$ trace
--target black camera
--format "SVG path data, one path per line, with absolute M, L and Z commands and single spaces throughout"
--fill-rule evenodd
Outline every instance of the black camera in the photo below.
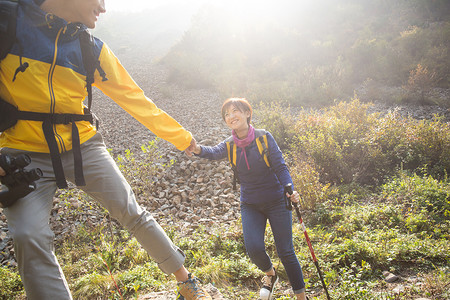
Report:
M 2 185 L 0 193 L 0 208 L 8 207 L 15 203 L 19 199 L 27 195 L 36 189 L 35 181 L 39 179 L 43 174 L 39 168 L 35 168 L 30 170 L 23 169 L 31 163 L 31 158 L 25 154 L 21 154 L 14 158 L 9 155 L 4 154 L 0 156 L 0 166 L 6 173 L 6 175 L 0 178 Z

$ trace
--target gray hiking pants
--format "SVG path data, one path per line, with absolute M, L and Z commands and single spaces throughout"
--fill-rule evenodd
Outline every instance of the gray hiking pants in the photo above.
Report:
M 43 172 L 43 177 L 37 181 L 37 189 L 8 208 L 4 210 L 8 222 L 9 232 L 14 241 L 15 252 L 21 278 L 29 300 L 59 299 L 57 300 L 72 299 L 66 280 L 55 256 L 53 243 L 54 239 L 54 234 L 50 228 L 49 221 L 53 200 L 57 188 L 49 154 L 26 152 L 7 148 L 3 148 L 1 152 L 15 156 L 22 153 L 27 153 L 32 159 L 32 163 L 25 169 L 40 168 Z M 100 134 L 96 135 L 81 145 L 84 174 L 87 186 L 79 187 L 106 208 L 112 217 L 116 219 L 132 233 L 164 273 L 170 274 L 182 267 L 185 259 L 184 253 L 172 243 L 163 230 L 150 213 L 138 205 L 133 192 L 106 149 Z M 74 168 L 72 150 L 61 155 L 65 173 L 67 179 L 73 181 Z

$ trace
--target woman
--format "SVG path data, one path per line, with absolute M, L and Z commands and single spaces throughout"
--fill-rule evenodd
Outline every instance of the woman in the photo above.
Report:
M 227 125 L 232 131 L 232 138 L 237 147 L 236 158 L 236 172 L 241 185 L 241 214 L 245 246 L 252 261 L 266 274 L 262 280 L 263 286 L 260 291 L 261 299 L 271 299 L 275 285 L 278 281 L 278 277 L 271 261 L 265 250 L 264 238 L 266 223 L 269 219 L 279 257 L 284 266 L 295 295 L 299 299 L 305 299 L 305 285 L 301 268 L 294 250 L 292 238 L 292 212 L 286 208 L 284 197 L 284 186 L 289 183 L 293 184 L 292 180 L 280 150 L 272 135 L 267 132 L 267 137 L 269 153 L 270 169 L 266 164 L 256 145 L 255 138 L 255 130 L 250 123 L 252 115 L 252 107 L 245 98 L 230 98 L 223 103 L 222 110 L 222 116 Z M 228 154 L 226 140 L 212 147 L 196 145 L 193 152 L 200 157 L 215 160 L 226 158 Z M 299 194 L 295 190 L 292 195 L 287 195 L 293 203 L 299 201 Z

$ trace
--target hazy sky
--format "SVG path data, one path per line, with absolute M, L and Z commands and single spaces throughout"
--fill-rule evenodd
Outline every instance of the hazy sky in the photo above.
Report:
M 134 10 L 132 11 L 140 10 L 146 8 L 152 8 L 161 4 L 165 2 L 164 0 L 110 0 L 105 0 L 105 3 L 107 11 L 125 11 Z
M 203 3 L 209 0 L 105 0 L 106 7 L 107 11 L 137 11 L 142 10 L 148 8 L 154 8 L 159 6 L 168 4 L 175 5 L 182 3 L 186 3 L 188 1 L 193 4 Z
M 204 3 L 213 3 L 217 5 L 222 5 L 234 7 L 243 7 L 255 9 L 267 8 L 268 7 L 272 8 L 275 7 L 282 2 L 291 2 L 295 3 L 300 2 L 306 3 L 310 2 L 314 3 L 314 0 L 275 0 L 277 1 L 269 0 L 105 0 L 106 9 L 112 11 L 138 11 L 147 8 L 154 8 L 163 5 L 172 5 L 174 6 L 183 4 L 184 5 L 188 4 L 194 6 L 198 6 Z

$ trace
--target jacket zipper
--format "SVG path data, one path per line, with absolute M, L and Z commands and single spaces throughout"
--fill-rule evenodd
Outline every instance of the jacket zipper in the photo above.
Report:
M 55 40 L 54 47 L 54 55 L 52 63 L 49 71 L 48 78 L 49 92 L 51 103 L 50 111 L 51 113 L 55 113 L 56 101 L 56 99 L 53 87 L 53 76 L 56 65 L 57 56 L 58 52 L 58 42 L 61 34 L 64 29 L 65 28 L 61 28 L 58 32 Z M 64 142 L 62 137 L 57 133 L 56 128 L 56 124 L 54 124 L 53 127 L 54 134 L 56 138 L 58 141 L 61 151 L 61 152 L 65 152 L 66 150 Z

